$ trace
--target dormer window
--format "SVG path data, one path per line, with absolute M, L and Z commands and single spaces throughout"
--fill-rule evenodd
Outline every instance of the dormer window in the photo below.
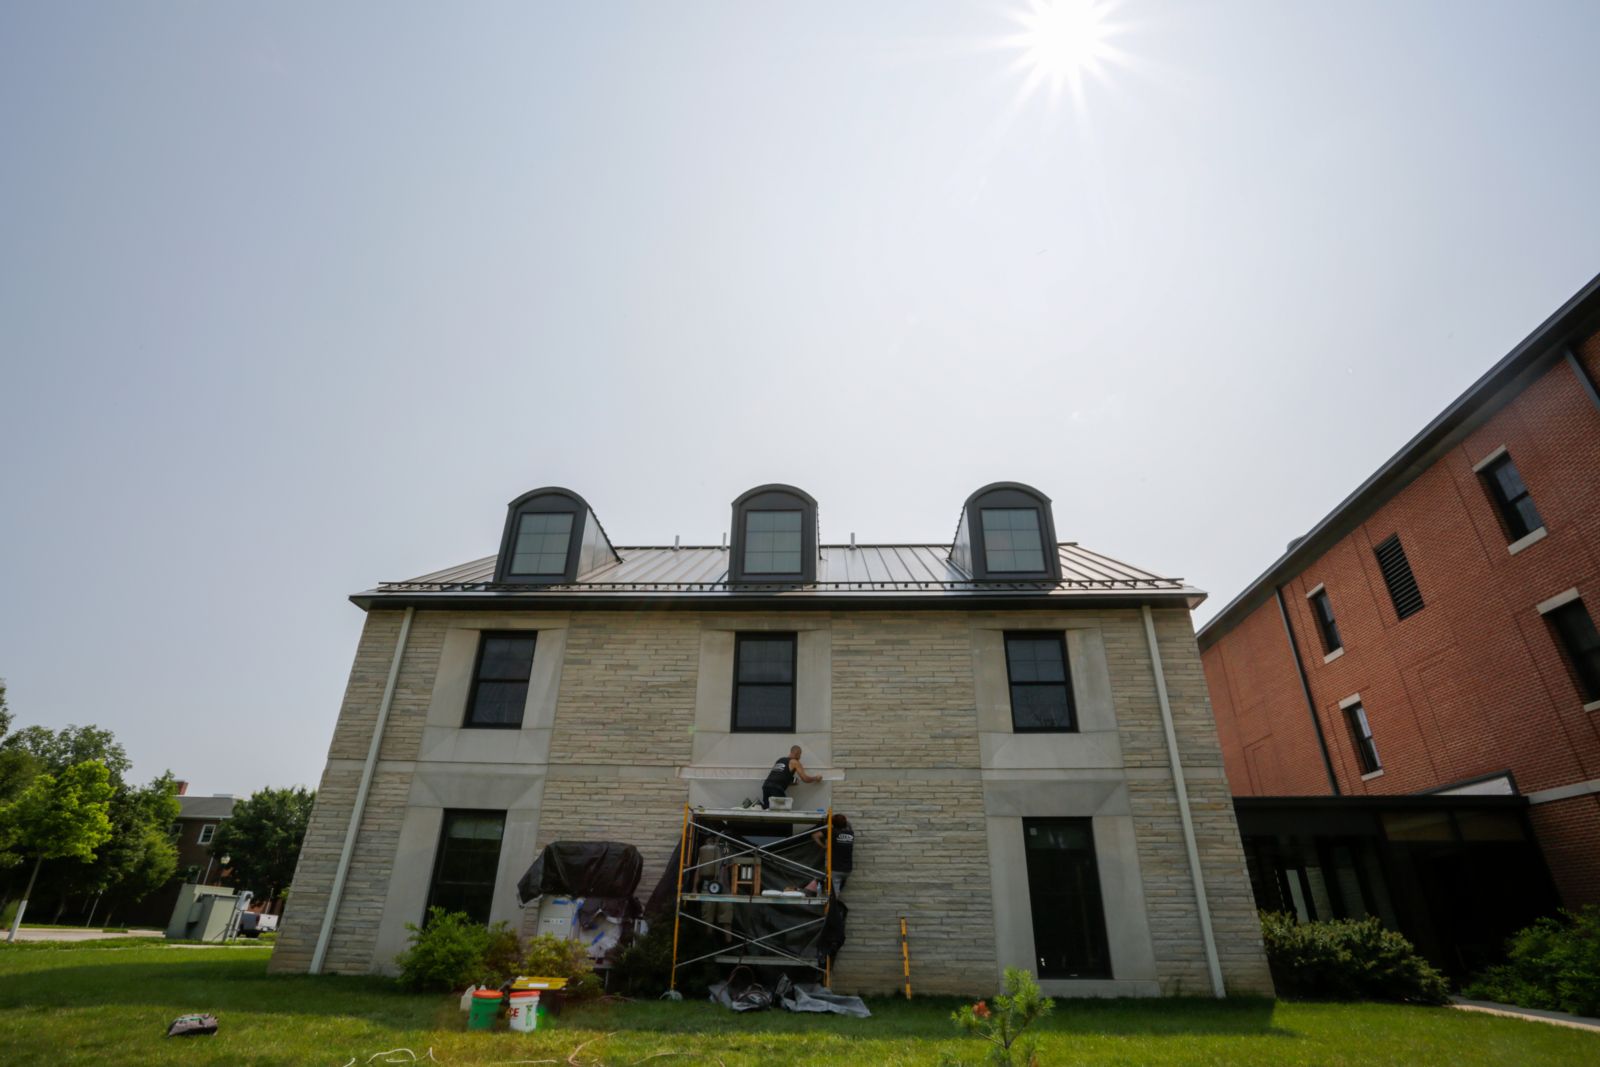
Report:
M 532 491 L 510 502 L 496 569 L 496 582 L 511 584 L 559 584 L 577 582 L 582 576 L 621 561 L 584 499 L 569 490 L 553 487 Z
M 574 516 L 570 513 L 552 512 L 520 515 L 509 574 L 516 577 L 561 575 L 565 573 Z
M 978 581 L 1058 581 L 1062 574 L 1049 498 L 1022 483 L 1001 482 L 986 486 L 969 497 L 962 512 L 949 558 Z
M 1036 573 L 1044 569 L 1044 553 L 1038 510 L 1034 508 L 983 508 L 981 512 L 985 550 L 986 569 L 992 574 Z
M 731 557 L 729 563 L 729 580 L 734 583 L 810 583 L 816 581 L 817 541 L 816 500 L 793 486 L 775 484 L 758 487 L 740 496 L 733 504 Z

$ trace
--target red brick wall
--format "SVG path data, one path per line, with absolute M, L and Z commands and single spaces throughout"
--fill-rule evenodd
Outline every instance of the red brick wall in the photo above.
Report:
M 1528 384 L 1485 423 L 1284 586 L 1283 592 L 1341 790 L 1348 795 L 1411 793 L 1510 769 L 1524 794 L 1600 778 L 1600 713 L 1583 711 L 1584 700 L 1535 604 L 1574 586 L 1600 621 L 1600 414 L 1564 360 Z M 1232 788 L 1237 795 L 1329 792 L 1276 604 L 1269 600 L 1204 652 L 1203 658 Z M 1559 886 L 1569 903 L 1600 901 L 1600 797 L 1592 796 L 1534 807 L 1534 823 Z M 1548 536 L 1512 557 L 1497 515 L 1472 466 L 1503 444 L 1508 448 L 1546 525 Z M 1398 531 L 1426 606 L 1408 619 L 1398 621 L 1373 553 L 1374 546 Z M 1383 765 L 1383 773 L 1363 782 L 1340 700 L 1361 695 Z M 1327 664 L 1305 593 L 1323 583 L 1334 608 L 1345 652 Z M 1600 378 L 1600 336 L 1579 349 L 1590 374 Z

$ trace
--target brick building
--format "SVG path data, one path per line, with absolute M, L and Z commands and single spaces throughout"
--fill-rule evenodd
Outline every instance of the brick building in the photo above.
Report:
M 791 789 L 797 807 L 848 812 L 858 838 L 848 889 L 850 935 L 832 975 L 839 990 L 894 990 L 901 981 L 898 917 L 911 917 L 914 985 L 925 992 L 992 992 L 1004 965 L 1038 970 L 1047 990 L 1068 996 L 1270 991 L 1271 986 L 1189 615 L 1200 591 L 1056 539 L 1049 500 L 1027 486 L 998 482 L 967 499 L 953 545 L 821 545 L 813 498 L 789 486 L 762 486 L 735 500 L 730 547 L 613 547 L 588 505 L 567 489 L 536 490 L 511 503 L 499 555 L 353 597 L 368 613 L 272 964 L 275 971 L 386 971 L 431 902 L 532 930 L 534 910 L 519 911 L 515 881 L 551 841 L 617 840 L 643 853 L 646 890 L 661 876 L 680 835 L 686 803 L 722 809 L 757 795 L 774 758 L 796 742 L 821 783 Z M 452 857 L 477 856 L 470 872 Z
M 1487 373 L 1220 612 L 1197 635 L 1230 784 L 1238 797 L 1502 792 L 1526 797 L 1531 825 L 1564 901 L 1570 905 L 1600 901 L 1600 643 L 1593 620 L 1600 617 L 1600 291 L 1597 278 Z M 1470 842 L 1467 831 L 1441 821 L 1431 833 Z

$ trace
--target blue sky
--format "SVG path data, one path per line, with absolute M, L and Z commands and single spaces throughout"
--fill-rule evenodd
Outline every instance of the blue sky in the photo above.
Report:
M 317 781 L 362 620 L 348 593 L 494 552 L 507 500 L 539 484 L 566 484 L 587 496 L 618 544 L 718 541 L 734 495 L 761 481 L 792 481 L 818 497 L 826 540 L 947 539 L 965 494 L 992 479 L 1022 479 L 1053 495 L 1060 535 L 1210 589 L 1215 610 L 1600 268 L 1600 141 L 1593 137 L 1600 7 L 1589 3 L 1120 3 L 1104 19 L 1118 56 L 1087 77 L 1081 94 L 1027 91 L 1015 3 L 281 4 L 7 4 L 0 7 L 0 671 L 20 722 L 97 722 L 119 733 L 143 778 L 170 767 L 204 793 Z

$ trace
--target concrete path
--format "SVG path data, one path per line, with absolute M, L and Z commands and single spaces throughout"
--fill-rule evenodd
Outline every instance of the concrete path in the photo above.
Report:
M 132 937 L 147 937 L 158 938 L 163 936 L 163 931 L 151 929 L 132 929 L 124 933 L 109 933 L 96 928 L 72 929 L 31 928 L 25 925 L 18 931 L 17 941 L 31 941 L 77 942 Z M 0 931 L 0 940 L 4 939 L 6 931 Z
M 1600 1019 L 1578 1016 L 1560 1012 L 1526 1008 L 1492 1002 L 1472 1000 L 1452 996 L 1453 1006 L 1461 1010 L 1482 1012 L 1501 1016 L 1548 1023 L 1600 1033 Z

